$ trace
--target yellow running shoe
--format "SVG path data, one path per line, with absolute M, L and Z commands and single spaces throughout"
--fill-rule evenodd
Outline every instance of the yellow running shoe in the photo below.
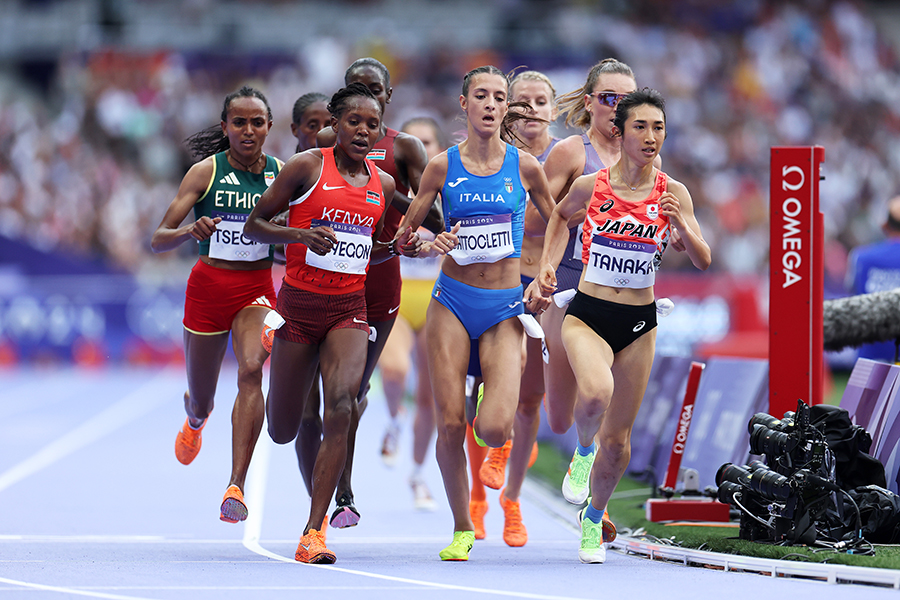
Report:
M 479 471 L 479 476 L 483 484 L 488 487 L 495 490 L 500 489 L 505 481 L 505 471 L 512 445 L 512 440 L 508 440 L 501 448 L 489 448 L 486 459 L 482 464 Z
M 588 496 L 590 485 L 590 477 L 593 464 L 596 453 L 596 449 L 588 455 L 583 457 L 576 449 L 571 460 L 569 467 L 562 484 L 562 494 L 567 501 L 573 504 L 582 504 Z
M 525 545 L 528 538 L 526 529 L 522 520 L 520 502 L 508 500 L 505 496 L 504 491 L 501 491 L 499 502 L 504 512 L 504 524 L 503 539 L 508 546 L 515 547 L 520 547 Z
M 474 525 L 474 531 L 475 539 L 484 539 L 486 535 L 484 523 L 484 517 L 488 509 L 488 502 L 485 500 L 471 500 L 469 504 L 469 512 Z
M 175 449 L 176 459 L 184 465 L 189 465 L 196 457 L 200 450 L 202 442 L 202 431 L 209 418 L 205 419 L 203 423 L 199 428 L 195 429 L 190 426 L 189 418 L 186 417 L 184 424 L 176 436 Z
M 467 561 L 469 552 L 473 546 L 475 537 L 473 531 L 456 531 L 453 536 L 453 540 L 449 546 L 438 553 L 442 561 Z
M 324 537 L 320 531 L 313 529 L 301 537 L 295 555 L 295 560 L 299 562 L 314 564 L 332 564 L 337 560 L 334 552 L 330 551 L 325 545 Z
M 603 563 L 606 557 L 606 549 L 604 544 L 613 541 L 617 535 L 616 528 L 609 518 L 608 511 L 605 510 L 600 523 L 595 523 L 583 515 L 586 509 L 582 509 L 578 516 L 581 527 L 581 540 L 579 552 L 579 560 L 583 563 L 592 563 L 596 564 Z
M 248 514 L 248 510 L 243 497 L 242 492 L 237 485 L 230 485 L 226 491 L 220 509 L 220 520 L 230 523 L 235 523 L 246 520 Z
M 472 422 L 472 428 L 473 436 L 477 444 L 482 447 L 487 447 L 487 445 L 477 434 L 475 430 L 475 424 L 477 420 L 478 415 L 478 411 L 483 400 L 484 389 L 484 385 L 485 384 L 481 383 L 478 389 L 475 416 Z

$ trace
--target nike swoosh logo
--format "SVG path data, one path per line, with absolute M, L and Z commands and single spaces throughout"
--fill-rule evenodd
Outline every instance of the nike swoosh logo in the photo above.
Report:
M 338 189 L 342 189 L 346 186 L 330 186 L 326 183 L 327 184 L 323 184 L 322 189 L 326 191 L 334 190 Z
M 446 184 L 450 187 L 454 188 L 462 182 L 468 180 L 468 178 L 466 177 L 459 177 L 455 182 Z
M 644 328 L 645 324 L 647 324 L 643 321 L 641 321 L 633 328 L 633 332 L 637 332 Z
M 521 301 L 517 301 L 508 305 L 509 308 L 514 308 L 518 305 L 521 304 Z
M 367 322 L 363 320 L 359 320 L 355 317 L 352 319 L 354 323 L 361 324 L 367 324 Z
M 392 314 L 396 312 L 399 308 L 399 306 L 396 307 L 392 309 L 389 309 L 388 314 Z

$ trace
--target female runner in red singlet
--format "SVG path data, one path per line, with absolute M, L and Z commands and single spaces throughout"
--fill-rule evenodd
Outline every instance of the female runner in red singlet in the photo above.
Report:
M 266 406 L 269 434 L 277 444 L 292 442 L 297 434 L 303 409 L 318 366 L 322 374 L 324 435 L 316 461 L 309 518 L 296 551 L 295 560 L 310 563 L 334 563 L 336 555 L 326 547 L 321 526 L 345 462 L 351 419 L 365 365 L 369 331 L 364 288 L 369 262 L 384 261 L 415 237 L 409 228 L 392 244 L 379 242 L 386 207 L 393 195 L 394 181 L 366 158 L 380 132 L 382 111 L 378 101 L 365 85 L 352 84 L 334 94 L 329 106 L 337 142 L 333 148 L 312 149 L 293 156 L 250 214 L 243 234 L 261 243 L 286 243 L 287 272 L 279 295 L 278 312 L 287 322 L 274 333 L 270 383 Z M 287 228 L 268 221 L 287 203 L 291 204 Z M 416 255 L 419 246 L 413 243 L 409 254 Z

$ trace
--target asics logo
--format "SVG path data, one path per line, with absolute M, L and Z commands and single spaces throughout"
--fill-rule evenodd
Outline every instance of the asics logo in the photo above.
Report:
M 339 189 L 342 189 L 346 186 L 329 186 L 326 182 L 322 187 L 323 190 L 327 191 Z
M 462 182 L 468 180 L 468 178 L 466 177 L 458 177 L 456 181 L 451 183 L 446 184 L 450 187 L 454 188 Z
M 641 321 L 637 323 L 633 329 L 633 332 L 637 332 L 644 328 L 645 324 L 646 325 L 645 321 Z
M 357 324 L 366 324 L 368 323 L 364 320 L 360 320 L 355 317 L 353 317 L 352 321 Z

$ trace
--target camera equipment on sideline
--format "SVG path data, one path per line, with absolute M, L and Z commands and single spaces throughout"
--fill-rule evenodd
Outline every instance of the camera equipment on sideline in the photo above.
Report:
M 823 301 L 823 319 L 824 349 L 829 350 L 839 350 L 848 346 L 859 346 L 866 343 L 889 341 L 895 341 L 897 352 L 900 353 L 900 290 L 892 290 Z
M 820 545 L 857 543 L 860 539 L 858 528 L 846 525 L 843 513 L 843 502 L 836 496 L 843 491 L 835 482 L 835 460 L 823 432 L 810 423 L 810 407 L 799 399 L 796 413 L 789 412 L 780 420 L 763 413 L 756 413 L 749 422 L 751 455 L 765 455 L 765 463 L 756 459 L 743 467 L 728 463 L 721 466 L 716 475 L 718 499 L 737 508 L 741 513 L 740 538 L 755 541 L 791 544 Z

